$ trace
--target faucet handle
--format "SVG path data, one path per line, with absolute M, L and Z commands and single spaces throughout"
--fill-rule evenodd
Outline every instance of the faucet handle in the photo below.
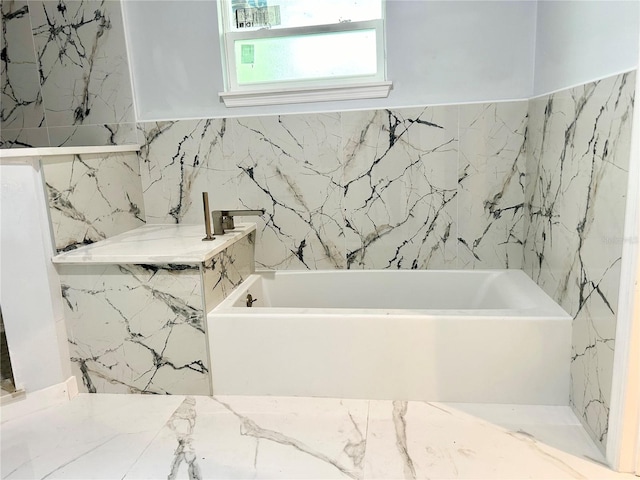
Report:
M 235 228 L 233 216 L 223 215 L 222 220 L 223 229 L 226 231 L 226 230 L 230 230 Z
M 213 210 L 211 214 L 213 222 L 213 229 L 214 235 L 224 235 L 224 230 L 223 221 L 225 217 L 223 216 L 224 212 L 220 210 Z

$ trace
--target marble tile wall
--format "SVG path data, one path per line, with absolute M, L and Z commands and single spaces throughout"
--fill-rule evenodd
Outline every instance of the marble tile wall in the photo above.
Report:
M 237 180 L 237 205 L 244 208 L 265 208 L 266 212 L 259 224 L 256 245 L 256 262 L 261 267 L 283 269 L 318 269 L 341 268 L 345 265 L 342 215 L 341 162 L 341 114 L 328 114 L 260 117 L 236 119 L 228 124 L 228 135 L 224 143 L 224 154 Z
M 81 391 L 96 393 L 138 393 L 211 395 L 211 382 L 205 320 L 207 312 L 227 297 L 234 287 L 254 272 L 253 253 L 253 235 L 248 235 L 204 264 L 185 265 L 179 264 L 158 265 L 59 265 L 58 271 L 60 275 L 72 369 L 81 386 Z
M 149 223 L 204 223 L 201 192 L 208 191 L 211 208 L 223 208 L 236 206 L 236 194 L 235 181 L 222 155 L 222 141 L 226 133 L 228 120 L 201 120 L 199 121 L 185 121 L 146 123 L 139 124 L 141 142 L 140 159 L 140 169 L 146 206 L 146 214 Z
M 203 264 L 203 284 L 205 312 L 209 312 L 220 303 L 238 286 L 250 275 L 255 272 L 254 246 L 255 242 L 255 232 L 252 232 L 210 259 Z
M 49 201 L 51 223 L 57 251 L 65 251 L 89 244 L 138 227 L 146 223 L 138 156 L 135 152 L 121 153 L 82 155 L 65 155 L 50 157 L 43 161 L 43 173 Z
M 528 118 L 526 102 L 468 105 L 460 108 L 460 141 L 458 175 L 458 268 L 491 268 L 495 265 L 500 265 L 504 268 L 522 268 L 522 247 L 524 240 L 524 202 L 526 150 L 525 145 Z
M 455 268 L 457 264 L 458 154 L 458 107 L 435 107 L 388 111 L 382 110 L 344 114 L 344 155 L 342 186 L 344 194 L 346 257 L 349 268 Z
M 8 0 L 2 2 L 2 66 L 0 74 L 2 108 L 0 118 L 0 148 L 121 144 L 138 142 L 120 2 L 103 0 L 76 0 L 38 1 Z
M 59 268 L 72 367 L 82 391 L 94 393 L 177 393 L 210 394 L 209 363 L 206 346 L 200 270 L 198 265 L 66 265 Z
M 2 53 L 0 72 L 1 93 L 0 100 L 0 116 L 1 146 L 5 147 L 9 146 L 14 147 L 34 145 L 49 145 L 39 80 L 38 65 L 33 42 L 28 2 L 7 0 L 0 4 L 2 19 L 2 34 L 0 42 L 0 49 Z
M 490 104 L 212 120 L 147 123 L 139 125 L 144 142 L 141 152 L 141 171 L 147 218 L 151 222 L 202 223 L 201 191 L 209 191 L 211 208 L 266 208 L 266 214 L 257 222 L 256 259 L 258 267 L 282 269 L 373 268 L 520 268 L 522 259 L 524 186 L 524 147 L 528 102 L 508 102 Z
M 571 403 L 587 429 L 603 449 L 606 442 L 612 379 L 615 333 L 625 208 L 635 74 L 631 72 L 531 100 L 529 106 L 529 113 L 525 226 L 524 270 L 574 318 L 571 366 Z

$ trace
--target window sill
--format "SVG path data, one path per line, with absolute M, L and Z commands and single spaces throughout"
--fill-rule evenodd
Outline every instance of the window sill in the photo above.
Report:
M 226 107 L 235 107 L 258 106 L 287 104 L 330 101 L 351 100 L 381 98 L 387 98 L 393 82 L 377 82 L 364 84 L 344 85 L 337 87 L 323 87 L 295 88 L 279 90 L 260 90 L 229 92 L 221 92 L 219 95 Z

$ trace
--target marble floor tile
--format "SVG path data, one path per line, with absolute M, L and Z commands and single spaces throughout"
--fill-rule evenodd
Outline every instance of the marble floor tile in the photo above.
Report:
M 360 400 L 222 396 L 213 398 L 205 397 L 188 397 L 125 478 L 231 478 L 323 478 L 361 478 L 365 447 L 368 401 Z
M 52 479 L 121 478 L 131 467 L 141 453 L 163 426 L 167 419 L 183 400 L 181 396 L 114 395 L 106 394 L 94 395 L 82 394 L 71 401 L 12 421 L 4 419 L 1 429 L 1 475 L 3 479 L 26 479 L 45 478 Z
M 506 429 L 511 432 L 518 432 L 529 435 L 535 439 L 538 443 L 587 460 L 602 464 L 605 460 L 599 448 L 595 445 L 570 407 L 526 405 L 472 404 L 460 404 L 450 403 L 447 408 L 471 415 L 476 418 Z
M 497 418 L 501 410 L 509 417 L 512 428 L 506 428 L 468 413 L 452 404 L 396 401 L 371 401 L 364 478 L 371 479 L 416 479 L 427 478 L 510 479 L 635 478 L 631 475 L 616 475 L 603 465 L 604 460 L 581 427 L 570 423 L 563 419 L 558 429 L 566 443 L 567 437 L 575 442 L 573 455 L 539 441 L 534 432 L 548 436 L 553 433 L 555 423 L 531 423 L 530 417 L 535 417 L 537 412 L 524 409 L 519 414 L 510 410 L 510 405 L 495 406 L 494 411 L 470 408 L 475 413 Z M 582 453 L 585 448 L 597 458 L 590 458 Z M 529 430 L 518 428 L 518 424 L 529 424 Z M 558 410 L 550 410 L 557 416 Z
M 5 418 L 0 426 L 1 444 L 1 478 L 6 479 L 114 479 L 210 479 L 214 478 L 325 479 L 341 478 L 366 479 L 425 479 L 429 478 L 504 479 L 534 478 L 539 479 L 634 479 L 634 475 L 616 474 L 603 465 L 604 459 L 569 407 L 460 404 L 283 397 L 80 394 L 71 401 L 14 420 Z

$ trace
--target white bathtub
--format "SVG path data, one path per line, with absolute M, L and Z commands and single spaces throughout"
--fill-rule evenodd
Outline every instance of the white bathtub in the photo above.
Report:
M 353 398 L 566 405 L 569 399 L 569 369 L 572 319 L 521 270 L 461 271 L 349 271 L 261 272 L 251 276 L 207 316 L 214 394 L 305 396 Z M 246 307 L 247 293 L 256 299 L 251 308 Z

